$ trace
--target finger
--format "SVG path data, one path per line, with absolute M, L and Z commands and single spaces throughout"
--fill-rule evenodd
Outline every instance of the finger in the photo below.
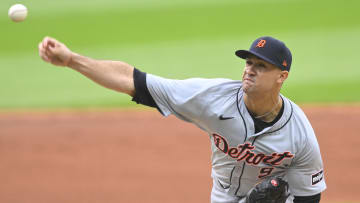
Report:
M 50 62 L 50 59 L 48 55 L 44 52 L 39 52 L 40 57 L 45 61 L 48 62 Z
M 49 46 L 48 48 L 47 46 L 47 49 L 48 53 L 52 55 L 56 55 L 57 52 L 56 47 Z
M 52 42 L 52 38 L 48 37 L 45 37 L 43 41 L 43 46 L 46 50 L 47 47 L 52 46 L 53 43 L 54 45 L 54 42 Z
M 50 58 L 52 55 L 53 57 L 53 53 L 48 49 L 47 48 L 44 52 L 45 55 Z
M 39 52 L 39 55 L 44 61 L 49 62 L 50 62 L 50 56 L 44 52 L 40 51 L 42 52 Z
M 50 42 L 47 42 L 47 46 L 44 48 L 43 49 L 46 54 L 50 55 L 54 55 L 55 53 L 55 49 L 51 44 Z
M 40 55 L 43 60 L 47 62 L 51 62 L 50 58 L 49 58 L 44 54 L 42 54 Z
M 59 42 L 55 39 L 50 37 L 46 37 L 47 47 L 57 47 L 55 46 L 59 44 Z
M 44 52 L 46 48 L 45 46 L 44 48 L 44 42 L 40 42 L 38 45 L 38 47 L 39 51 L 40 51 Z
M 44 37 L 43 42 L 42 40 L 42 45 L 44 49 L 47 47 L 47 42 L 48 44 L 47 40 L 48 42 L 48 37 Z
M 40 56 L 45 55 L 45 50 L 42 45 L 42 43 L 39 43 L 38 47 L 39 49 L 39 54 Z

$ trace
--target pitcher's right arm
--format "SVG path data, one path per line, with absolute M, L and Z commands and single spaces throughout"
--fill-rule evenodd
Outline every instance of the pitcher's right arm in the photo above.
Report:
M 135 88 L 133 78 L 134 67 L 126 63 L 121 61 L 99 60 L 94 59 L 87 57 L 81 55 L 73 52 L 69 49 L 62 43 L 53 38 L 45 37 L 43 41 L 39 45 L 39 54 L 42 59 L 47 62 L 57 66 L 66 66 L 75 70 L 79 72 L 95 82 L 107 88 L 115 90 L 133 96 L 135 95 Z

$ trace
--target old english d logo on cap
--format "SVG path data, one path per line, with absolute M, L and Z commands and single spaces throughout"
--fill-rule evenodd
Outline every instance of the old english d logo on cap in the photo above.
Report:
M 265 46 L 266 42 L 266 40 L 262 39 L 257 43 L 256 47 L 257 47 L 261 48 Z

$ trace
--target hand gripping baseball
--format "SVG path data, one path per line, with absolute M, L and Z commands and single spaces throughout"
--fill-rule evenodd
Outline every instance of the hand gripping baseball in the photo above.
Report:
M 246 203 L 285 203 L 289 195 L 288 188 L 288 183 L 279 177 L 269 177 L 264 180 L 258 184 L 253 187 L 248 193 L 246 197 Z
M 54 65 L 61 66 L 68 66 L 71 60 L 72 56 L 73 53 L 62 43 L 53 38 L 47 37 L 45 37 L 42 42 L 40 42 L 38 47 L 39 49 L 39 54 L 41 58 L 45 61 Z

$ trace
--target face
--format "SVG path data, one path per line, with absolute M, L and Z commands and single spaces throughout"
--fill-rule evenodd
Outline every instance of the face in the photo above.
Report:
M 243 89 L 245 93 L 262 93 L 270 91 L 279 91 L 282 84 L 288 75 L 288 71 L 283 71 L 279 68 L 265 61 L 254 56 L 249 56 L 246 60 L 246 64 L 244 70 L 242 79 L 243 81 Z

